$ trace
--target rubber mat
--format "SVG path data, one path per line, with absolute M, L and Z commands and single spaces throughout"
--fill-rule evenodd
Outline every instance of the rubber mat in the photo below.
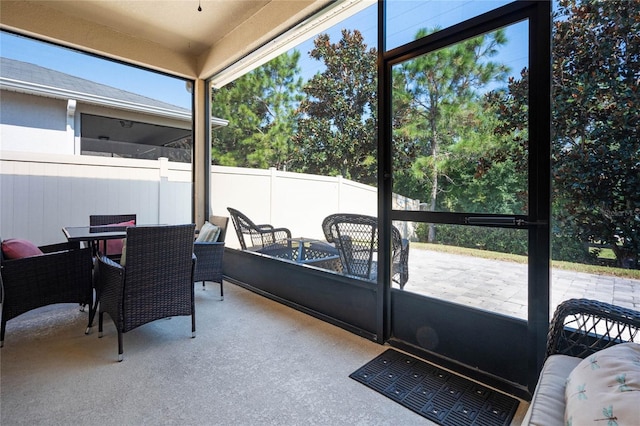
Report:
M 349 377 L 384 395 L 420 415 L 442 426 L 464 426 L 471 425 L 492 426 L 509 425 L 519 404 L 518 400 L 505 394 L 498 392 L 438 367 L 392 349 L 389 349 L 353 373 Z

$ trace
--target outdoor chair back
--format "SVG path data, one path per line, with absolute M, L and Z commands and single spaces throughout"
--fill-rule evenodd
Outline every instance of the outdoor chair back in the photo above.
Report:
M 289 229 L 285 228 L 275 228 L 269 224 L 263 224 L 257 225 L 249 219 L 246 215 L 235 209 L 228 207 L 228 210 L 235 228 L 238 239 L 243 250 L 256 250 L 275 243 L 277 241 L 281 241 L 285 239 L 291 239 L 291 233 Z
M 90 226 L 111 225 L 131 221 L 133 220 L 135 224 L 137 219 L 137 214 L 119 214 L 117 215 L 90 215 Z
M 195 337 L 194 287 L 193 283 L 195 260 L 193 252 L 195 224 L 182 225 L 140 226 L 127 228 L 127 241 L 121 265 L 104 256 L 98 257 L 96 276 L 96 289 L 100 297 L 99 308 L 99 331 L 102 336 L 104 314 L 107 313 L 113 321 L 118 333 L 118 354 L 121 361 L 123 351 L 122 334 L 142 325 L 166 317 L 191 315 L 192 321 L 192 332 Z
M 342 264 L 344 274 L 373 281 L 377 279 L 377 259 L 379 243 L 378 234 L 378 221 L 376 217 L 354 214 L 341 213 L 328 216 L 323 220 L 322 227 L 327 241 L 334 244 L 338 250 Z M 402 238 L 398 229 L 392 225 L 392 258 L 393 262 L 392 281 L 398 284 L 402 290 L 408 279 L 408 264 L 409 244 L 408 240 Z
M 137 223 L 137 218 L 136 214 L 120 214 L 116 215 L 89 215 L 90 226 L 99 226 L 103 225 L 111 227 L 117 224 L 121 224 L 129 222 Z M 117 240 L 110 240 L 108 241 L 96 242 L 93 248 L 95 256 L 99 251 L 109 256 L 112 260 L 119 261 L 122 253 L 123 241 Z

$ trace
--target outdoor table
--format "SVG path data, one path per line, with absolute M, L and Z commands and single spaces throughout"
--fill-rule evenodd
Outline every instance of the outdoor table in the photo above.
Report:
M 314 239 L 301 237 L 279 240 L 256 251 L 273 257 L 289 260 L 301 264 L 310 265 L 322 268 L 336 271 L 340 271 L 340 259 L 338 250 L 332 245 L 326 242 Z
M 126 238 L 126 226 L 107 226 L 101 225 L 99 226 L 79 226 L 63 227 L 62 230 L 65 236 L 69 242 L 83 242 L 94 243 L 101 240 L 118 239 Z

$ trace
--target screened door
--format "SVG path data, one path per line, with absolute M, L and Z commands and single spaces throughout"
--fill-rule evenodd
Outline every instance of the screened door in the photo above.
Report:
M 410 242 L 408 269 L 409 279 L 402 288 L 393 284 L 389 293 L 388 337 L 394 344 L 417 350 L 497 376 L 502 380 L 526 387 L 537 373 L 548 319 L 549 260 L 549 78 L 549 10 L 547 2 L 519 2 L 502 6 L 496 2 L 480 2 L 450 16 L 461 2 L 428 2 L 432 8 L 423 25 L 415 29 L 415 39 L 384 52 L 382 140 L 390 141 L 384 146 L 383 167 L 388 170 L 384 203 L 391 207 L 390 221 Z M 392 1 L 387 7 L 387 33 L 394 33 L 391 17 L 398 13 Z M 479 14 L 469 17 L 475 7 Z

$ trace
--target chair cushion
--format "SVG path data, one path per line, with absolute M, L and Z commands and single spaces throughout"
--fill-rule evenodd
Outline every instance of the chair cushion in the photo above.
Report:
M 575 367 L 582 360 L 579 358 L 561 354 L 557 354 L 549 357 L 544 364 L 532 399 L 526 416 L 523 425 L 538 426 L 562 425 L 564 416 L 565 408 L 564 396 L 567 377 Z
M 640 424 L 640 344 L 634 343 L 622 343 L 599 351 L 580 362 L 569 375 L 565 391 L 566 408 L 565 413 L 565 424 L 570 425 L 604 424 L 633 425 Z
M 9 239 L 2 241 L 1 247 L 3 255 L 8 259 L 17 259 L 34 256 L 42 255 L 43 253 L 36 245 L 27 240 L 21 239 Z
M 116 255 L 121 255 L 122 253 L 124 243 L 125 239 L 112 239 L 106 241 L 106 253 L 110 256 Z M 100 226 L 117 227 L 124 227 L 135 226 L 135 221 L 131 220 L 129 221 L 123 222 L 105 225 Z M 99 244 L 99 250 L 104 253 L 104 243 L 102 240 Z
M 220 227 L 214 225 L 207 221 L 206 220 L 198 235 L 196 242 L 216 242 L 220 234 Z

